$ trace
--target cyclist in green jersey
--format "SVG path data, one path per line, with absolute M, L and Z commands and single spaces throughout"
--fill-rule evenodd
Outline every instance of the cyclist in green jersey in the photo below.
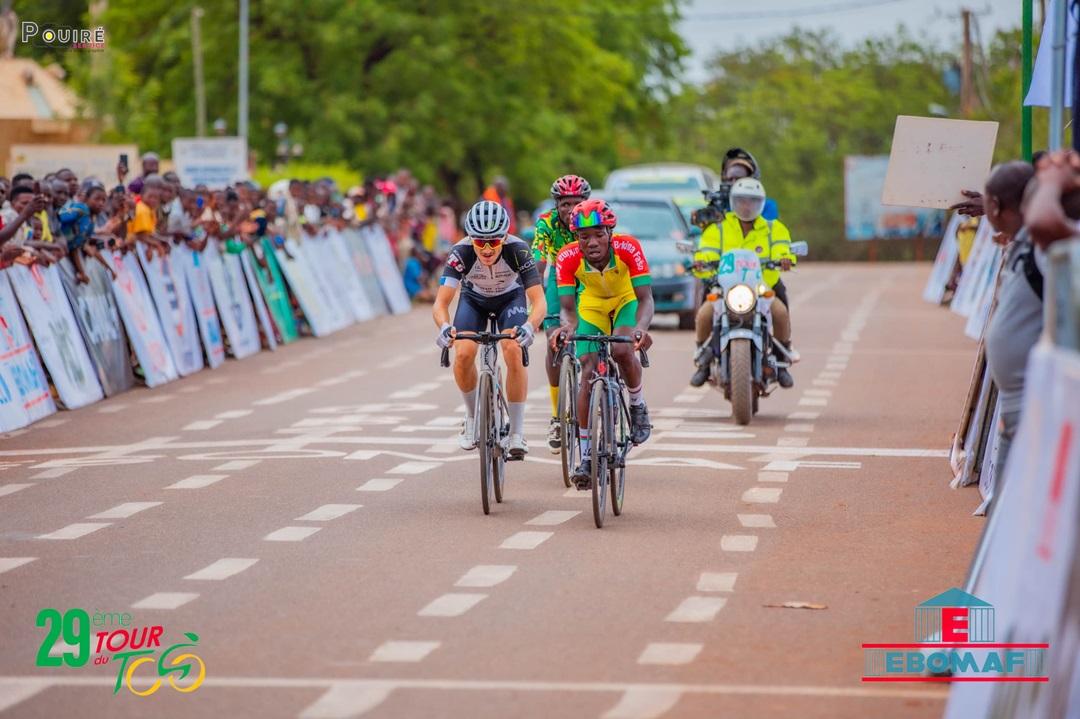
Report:
M 543 329 L 549 336 L 560 327 L 558 290 L 555 270 L 556 258 L 564 246 L 577 241 L 567 226 L 571 212 L 577 204 L 589 198 L 592 188 L 586 179 L 570 174 L 559 178 L 552 184 L 550 192 L 556 204 L 555 209 L 540 216 L 536 224 L 532 247 L 541 277 L 545 277 L 545 272 L 549 267 L 544 283 L 548 312 L 543 324 Z M 545 366 L 548 377 L 552 409 L 552 417 L 549 425 L 548 444 L 553 453 L 559 453 L 561 445 L 559 423 L 557 415 L 559 368 L 553 365 L 554 352 L 549 341 Z

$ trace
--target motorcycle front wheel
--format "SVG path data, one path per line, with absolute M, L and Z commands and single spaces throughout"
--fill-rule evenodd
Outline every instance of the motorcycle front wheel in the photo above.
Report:
M 730 357 L 730 399 L 732 406 L 732 412 L 737 425 L 749 425 L 753 415 L 754 393 L 752 370 L 751 344 L 749 339 L 742 338 L 732 340 L 729 347 Z

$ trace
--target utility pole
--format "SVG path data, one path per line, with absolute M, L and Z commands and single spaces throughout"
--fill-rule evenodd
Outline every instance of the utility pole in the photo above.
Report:
M 206 133 L 206 103 L 201 36 L 201 19 L 204 13 L 203 9 L 198 6 L 193 6 L 191 12 L 191 30 L 196 106 L 196 137 L 204 137 Z
M 249 0 L 240 0 L 239 35 L 239 74 L 238 125 L 237 135 L 246 138 L 248 134 L 248 59 L 249 55 L 248 46 Z
M 974 90 L 972 82 L 972 56 L 971 23 L 972 11 L 968 8 L 961 8 L 961 14 L 963 25 L 963 53 L 961 75 L 961 111 L 965 117 L 970 117 L 973 111 L 974 101 Z
M 1030 162 L 1032 158 L 1032 108 L 1026 105 L 1025 101 L 1030 88 L 1032 72 L 1033 12 L 1034 0 L 1022 0 L 1022 88 L 1020 101 L 1021 107 L 1021 129 L 1022 159 Z

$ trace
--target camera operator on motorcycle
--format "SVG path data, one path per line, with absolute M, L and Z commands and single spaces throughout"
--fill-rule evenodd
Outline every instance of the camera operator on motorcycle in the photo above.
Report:
M 788 229 L 778 220 L 767 220 L 761 215 L 767 198 L 761 181 L 748 177 L 735 181 L 730 190 L 731 211 L 726 212 L 722 220 L 708 226 L 703 233 L 694 256 L 695 276 L 708 278 L 714 270 L 704 270 L 704 263 L 717 263 L 726 251 L 746 249 L 756 252 L 763 264 L 770 261 L 779 265 L 781 271 L 788 271 L 798 260 L 790 250 L 791 238 Z M 700 387 L 708 380 L 714 353 L 707 343 L 714 326 L 714 304 L 707 299 L 698 311 L 695 322 L 697 349 L 695 356 L 697 368 L 690 381 L 691 386 Z M 790 350 L 791 326 L 787 304 L 777 293 L 771 304 L 773 339 L 786 350 Z M 763 280 L 773 291 L 780 282 L 780 270 L 763 267 Z M 790 388 L 795 382 L 786 367 L 778 367 L 777 380 L 781 387 Z M 783 359 L 780 349 L 775 349 L 777 357 Z

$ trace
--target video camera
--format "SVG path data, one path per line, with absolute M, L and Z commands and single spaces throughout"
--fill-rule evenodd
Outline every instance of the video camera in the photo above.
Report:
M 733 183 L 729 182 L 723 182 L 714 190 L 702 190 L 703 196 L 708 204 L 703 208 L 691 212 L 691 221 L 694 225 L 703 229 L 712 224 L 721 221 L 727 212 L 731 211 L 730 195 Z

